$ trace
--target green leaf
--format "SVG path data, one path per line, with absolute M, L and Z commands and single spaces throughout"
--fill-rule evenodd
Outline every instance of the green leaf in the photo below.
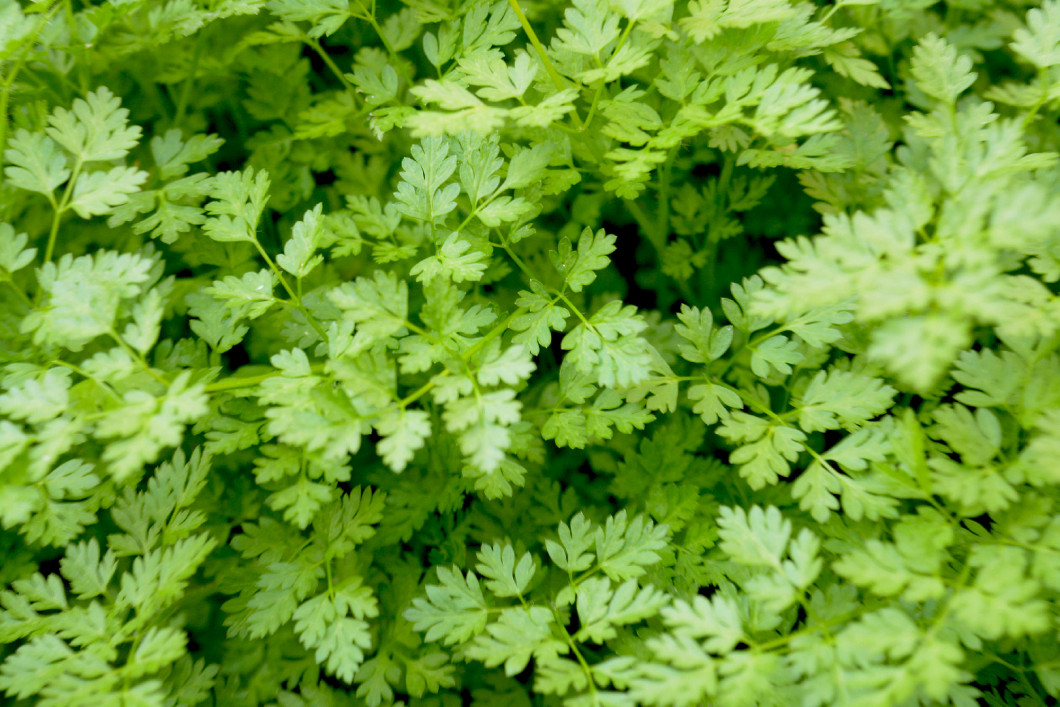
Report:
M 307 32 L 309 37 L 317 38 L 334 34 L 354 14 L 349 5 L 349 0 L 270 0 L 267 5 L 269 10 L 279 17 L 292 22 L 308 22 L 312 25 Z
M 727 654 L 744 638 L 743 623 L 738 605 L 731 598 L 716 594 L 708 599 L 698 595 L 690 602 L 682 600 L 675 601 L 672 606 L 662 609 L 661 613 L 664 620 L 677 636 L 694 638 L 703 641 L 704 647 L 713 654 Z
M 730 454 L 730 462 L 741 465 L 740 473 L 755 490 L 776 483 L 780 477 L 787 476 L 791 470 L 790 464 L 797 460 L 807 439 L 807 435 L 797 428 L 774 424 L 767 420 L 736 410 L 723 420 L 717 432 L 731 442 L 741 445 Z
M 112 213 L 115 207 L 127 202 L 131 194 L 135 193 L 148 177 L 147 173 L 133 168 L 116 167 L 108 171 L 89 172 L 81 174 L 74 186 L 70 207 L 81 217 L 85 218 Z
M 477 366 L 476 377 L 481 385 L 491 386 L 500 384 L 515 385 L 529 378 L 536 367 L 529 353 L 526 348 L 518 345 L 509 347 L 503 351 L 498 347 L 494 347 L 490 350 L 488 356 Z
M 421 282 L 428 283 L 437 277 L 442 277 L 457 283 L 480 280 L 488 265 L 488 255 L 480 250 L 471 250 L 472 246 L 468 241 L 461 239 L 457 233 L 451 233 L 434 255 L 422 260 L 411 269 L 410 274 Z
M 735 561 L 750 566 L 765 566 L 780 567 L 780 560 L 785 552 L 792 530 L 791 522 L 784 518 L 776 507 L 771 506 L 764 508 L 754 505 L 748 512 L 741 508 L 722 507 L 718 522 L 721 549 Z
M 205 289 L 206 293 L 223 303 L 227 309 L 237 316 L 255 319 L 265 314 L 278 300 L 272 295 L 277 282 L 275 274 L 269 269 L 247 272 L 242 277 L 228 276 Z
M 352 681 L 364 658 L 364 651 L 371 647 L 372 642 L 368 624 L 363 618 L 378 616 L 378 610 L 375 598 L 361 583 L 359 579 L 339 589 L 318 595 L 300 604 L 293 614 L 294 628 L 301 642 L 306 648 L 315 652 L 316 661 L 325 665 L 328 672 L 348 683 Z
M 561 340 L 561 347 L 570 352 L 566 358 L 584 373 L 594 372 L 598 384 L 604 387 L 628 387 L 636 385 L 648 377 L 652 361 L 647 341 L 637 335 L 646 328 L 646 324 L 633 306 L 615 300 L 608 303 L 584 322 L 576 327 Z
M 257 229 L 268 198 L 270 181 L 264 170 L 256 172 L 249 167 L 242 172 L 222 172 L 212 178 L 212 201 L 206 205 L 206 212 L 212 215 L 203 226 L 203 231 L 214 240 L 222 242 L 255 242 Z
M 218 150 L 224 142 L 219 137 L 212 135 L 194 135 L 185 141 L 180 129 L 174 128 L 161 135 L 154 136 L 150 142 L 151 153 L 162 177 L 166 179 L 185 176 L 190 164 L 203 161 Z
M 405 332 L 408 313 L 408 284 L 397 278 L 396 274 L 379 270 L 372 278 L 360 277 L 351 283 L 346 283 L 330 291 L 328 296 L 332 303 L 342 311 L 347 320 L 353 322 L 357 327 L 353 342 L 353 350 L 363 350 L 394 336 L 399 336 Z
M 608 518 L 604 527 L 596 529 L 594 536 L 597 564 L 607 576 L 616 581 L 624 580 L 642 575 L 646 569 L 660 559 L 659 551 L 665 546 L 669 531 L 666 525 L 657 525 L 642 515 L 628 521 L 626 512 L 623 510 Z
M 16 233 L 13 227 L 6 223 L 0 223 L 0 279 L 7 279 L 11 274 L 24 268 L 33 262 L 37 252 L 37 248 L 27 248 L 28 236 L 24 233 Z
M 619 16 L 610 12 L 608 3 L 601 0 L 574 0 L 573 6 L 564 12 L 564 27 L 557 30 L 552 46 L 554 51 L 575 53 L 599 58 L 602 50 L 619 36 Z
M 725 326 L 715 330 L 713 324 L 713 315 L 709 309 L 701 309 L 683 305 L 677 316 L 681 324 L 675 327 L 675 332 L 689 343 L 680 346 L 680 354 L 685 360 L 695 363 L 709 363 L 723 356 L 731 344 L 734 330 L 732 326 Z
M 68 158 L 58 150 L 56 142 L 41 133 L 32 133 L 24 129 L 18 129 L 11 138 L 3 156 L 9 164 L 5 169 L 5 174 L 12 184 L 23 189 L 41 193 L 50 196 L 58 186 L 64 183 L 70 177 L 71 171 L 67 166 Z
M 752 349 L 750 365 L 753 373 L 758 376 L 764 378 L 768 376 L 771 368 L 781 375 L 789 375 L 793 370 L 792 366 L 801 363 L 804 357 L 798 350 L 797 343 L 786 337 L 777 335 L 767 339 Z
M 81 99 L 74 99 L 71 110 L 56 108 L 48 118 L 47 135 L 81 161 L 109 161 L 121 159 L 137 144 L 141 134 L 140 126 L 128 126 L 129 111 L 121 106 L 121 100 L 105 87 L 101 87 Z
M 476 576 L 471 571 L 465 576 L 456 568 L 438 567 L 437 574 L 441 585 L 427 585 L 426 590 L 427 597 L 413 599 L 411 607 L 404 612 L 405 618 L 412 622 L 416 630 L 426 632 L 425 639 L 429 641 L 441 640 L 447 645 L 466 642 L 484 631 L 489 617 L 489 609 Z
M 582 582 L 577 591 L 577 610 L 581 627 L 574 636 L 575 640 L 601 644 L 617 636 L 617 627 L 641 621 L 657 614 L 667 601 L 666 595 L 653 587 L 638 587 L 636 580 L 630 578 L 614 589 L 610 580 L 604 577 L 593 577 Z
M 720 420 L 724 421 L 730 416 L 730 410 L 739 410 L 743 408 L 743 401 L 737 392 L 727 387 L 708 381 L 691 386 L 688 391 L 689 399 L 694 402 L 693 411 L 700 416 L 705 424 L 712 425 Z
M 563 332 L 570 313 L 567 309 L 556 304 L 558 300 L 550 296 L 544 285 L 535 280 L 530 282 L 532 291 L 523 290 L 519 292 L 518 306 L 529 311 L 512 319 L 509 325 L 512 330 L 519 333 L 512 339 L 514 343 L 525 346 L 531 355 L 537 355 L 542 347 L 549 345 L 553 331 Z
M 911 72 L 919 88 L 929 96 L 946 104 L 953 104 L 959 95 L 972 85 L 976 79 L 976 75 L 972 70 L 972 60 L 966 56 L 959 55 L 955 47 L 934 33 L 924 36 L 914 49 L 911 65 Z
M 1013 32 L 1012 50 L 1040 69 L 1046 69 L 1060 64 L 1060 3 L 1055 0 L 1046 0 L 1041 6 L 1030 9 L 1026 17 L 1026 28 L 1022 27 Z
M 548 661 L 570 650 L 566 643 L 553 636 L 552 629 L 554 618 L 552 612 L 541 606 L 528 607 L 515 607 L 502 610 L 497 620 L 486 626 L 486 632 L 476 637 L 466 651 L 469 657 L 482 662 L 488 667 L 495 667 L 504 664 L 505 675 L 512 676 L 522 671 L 532 658 L 540 662 Z
M 399 211 L 410 218 L 434 223 L 456 208 L 456 197 L 460 191 L 460 185 L 456 183 L 445 184 L 457 168 L 457 157 L 449 154 L 449 144 L 444 138 L 427 138 L 411 148 L 412 157 L 402 160 L 401 181 L 398 185 L 395 194 Z
M 276 259 L 276 264 L 295 277 L 299 279 L 303 278 L 323 262 L 323 256 L 316 253 L 320 246 L 323 239 L 324 222 L 322 215 L 322 205 L 318 204 L 315 208 L 305 212 L 303 218 L 293 226 L 291 238 L 285 244 L 284 252 L 278 255 Z
M 375 428 L 382 438 L 377 445 L 377 451 L 391 470 L 395 472 L 402 472 L 414 456 L 416 451 L 422 448 L 431 433 L 431 424 L 429 415 L 425 411 L 401 409 L 389 412 L 380 417 L 375 424 Z
M 841 428 L 854 429 L 871 419 L 885 412 L 890 406 L 897 391 L 877 378 L 833 368 L 827 371 L 819 371 L 796 402 L 799 408 L 799 424 L 807 433 Z
M 585 228 L 578 240 L 577 249 L 573 250 L 568 239 L 561 240 L 558 251 L 550 253 L 553 263 L 563 276 L 568 287 L 575 292 L 579 292 L 593 282 L 596 278 L 596 272 L 610 265 L 609 255 L 614 252 L 617 238 L 601 229 L 594 234 L 591 229 Z
M 524 553 L 516 563 L 515 553 L 510 545 L 493 544 L 482 546 L 477 555 L 478 561 L 476 568 L 479 574 L 487 579 L 485 585 L 496 597 L 511 597 L 522 596 L 526 591 L 536 571 L 534 558 L 528 553 Z
M 593 526 L 581 513 L 577 513 L 571 520 L 569 524 L 561 523 L 558 528 L 558 542 L 549 539 L 545 541 L 547 551 L 554 564 L 569 573 L 581 572 L 590 568 L 595 560 L 594 554 L 590 551 L 594 545 Z

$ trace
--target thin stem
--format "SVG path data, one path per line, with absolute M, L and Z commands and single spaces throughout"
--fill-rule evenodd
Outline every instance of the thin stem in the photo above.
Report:
M 472 357 L 482 349 L 488 342 L 507 331 L 511 323 L 514 319 L 527 313 L 527 308 L 519 308 L 511 313 L 503 322 L 501 322 L 469 348 L 461 354 L 461 358 L 466 361 Z
M 384 46 L 384 47 L 393 60 L 393 68 L 405 79 L 408 84 L 412 84 L 412 77 L 407 74 L 401 62 L 401 56 L 393 46 L 379 24 L 375 16 L 376 9 L 374 0 L 372 0 L 371 8 L 367 8 L 358 1 L 357 4 L 363 12 L 363 15 L 353 15 L 360 17 L 365 20 L 371 25 Z
M 571 302 L 571 300 L 562 293 L 557 293 L 558 299 L 568 306 L 581 321 L 586 326 L 594 331 L 595 331 L 595 327 L 589 322 L 579 308 Z
M 33 303 L 27 295 L 23 292 L 21 288 L 17 286 L 13 280 L 6 279 L 2 282 L 6 282 L 27 308 L 32 308 Z
M 79 158 L 76 162 L 58 205 L 54 201 L 54 197 L 50 195 L 54 209 L 53 218 L 48 240 L 44 254 L 44 263 L 49 263 L 53 255 L 61 218 L 69 206 L 75 186 L 84 162 Z
M 531 282 L 537 279 L 522 259 L 516 254 L 511 246 L 503 235 L 497 234 L 500 235 L 501 247 L 507 252 L 509 256 L 517 266 L 527 277 Z
M 280 371 L 274 370 L 267 373 L 254 376 L 232 376 L 206 385 L 204 390 L 207 394 L 221 392 L 255 386 L 267 379 L 281 375 Z
M 658 201 L 658 215 L 656 226 L 659 241 L 665 243 L 670 234 L 670 193 L 673 164 L 677 154 L 677 147 L 671 149 L 662 167 L 659 171 L 659 186 L 657 195 Z
M 540 61 L 556 87 L 560 91 L 566 90 L 568 86 L 566 82 L 558 72 L 548 56 L 544 47 L 541 43 L 517 0 L 509 0 L 510 5 L 518 18 Z M 579 130 L 583 130 L 585 126 L 580 117 L 575 107 L 572 111 L 572 115 Z
M 305 316 L 307 322 L 319 336 L 322 342 L 327 342 L 328 338 L 322 326 L 307 308 L 305 307 L 297 293 L 292 289 L 280 269 L 264 249 L 256 237 L 253 242 L 261 257 L 265 260 L 269 267 L 276 275 L 281 285 L 287 293 L 291 303 Z
M 59 0 L 52 5 L 47 12 L 43 14 L 34 29 L 25 41 L 25 46 L 11 67 L 0 88 L 0 160 L 6 148 L 6 139 L 8 127 L 8 113 L 11 89 L 26 60 L 30 50 L 47 24 L 54 16 L 63 3 Z M 0 184 L 3 184 L 4 174 L 0 169 Z
M 104 381 L 100 380 L 86 372 L 77 365 L 64 361 L 56 359 L 51 362 L 58 366 L 64 367 L 73 371 L 87 380 L 90 380 L 118 402 L 122 402 L 122 398 L 112 386 Z
M 660 242 L 657 238 L 651 219 L 635 200 L 631 199 L 625 199 L 624 203 L 627 209 L 637 223 L 642 233 L 646 236 L 661 258 L 663 248 L 665 244 Z
M 411 393 L 400 400 L 396 403 L 399 408 L 403 409 L 424 395 L 435 387 L 436 383 L 432 376 L 432 379 Z M 443 376 L 449 374 L 448 369 L 439 374 Z
M 1049 89 L 1048 78 L 1044 69 L 1039 72 L 1039 82 L 1042 88 L 1042 92 L 1041 96 L 1022 121 L 1022 128 L 1025 130 L 1030 126 L 1040 110 L 1045 104 L 1049 96 Z
M 591 124 L 595 114 L 599 99 L 606 82 L 602 77 L 595 90 L 588 114 L 585 120 L 584 127 L 587 130 Z M 610 59 L 613 59 L 623 47 L 636 23 L 636 20 L 629 20 L 611 55 Z M 597 59 L 599 65 L 599 58 Z
M 196 46 L 194 51 L 188 76 L 183 83 L 174 118 L 174 124 L 178 126 L 183 122 L 191 90 L 205 45 L 201 32 L 197 35 Z
M 347 90 L 355 91 L 354 87 L 349 81 L 330 56 L 325 52 L 320 43 L 316 39 L 307 37 L 305 40 L 306 44 L 314 50 L 329 69 L 339 80 Z
M 171 383 L 157 374 L 140 352 L 132 348 L 114 329 L 110 329 L 107 333 L 110 337 L 128 356 L 139 364 L 143 370 L 158 382 L 168 388 Z

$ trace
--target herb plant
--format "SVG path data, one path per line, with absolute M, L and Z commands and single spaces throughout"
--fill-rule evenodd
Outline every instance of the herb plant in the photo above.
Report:
M 655 707 L 782 705 L 1050 705 L 1060 694 L 1060 1 L 765 0 L 0 0 L 0 692 L 6 704 L 63 706 L 324 705 Z

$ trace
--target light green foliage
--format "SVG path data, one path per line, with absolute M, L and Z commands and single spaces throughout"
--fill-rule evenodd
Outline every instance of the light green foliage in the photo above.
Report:
M 9 705 L 188 707 L 324 706 L 647 707 L 1046 705 L 1060 699 L 1060 298 L 1060 4 L 756 0 L 472 0 L 117 0 L 110 2 L 0 2 L 0 703 Z

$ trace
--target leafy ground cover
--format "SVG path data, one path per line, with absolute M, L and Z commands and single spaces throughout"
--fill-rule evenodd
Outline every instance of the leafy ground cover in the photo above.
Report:
M 1060 166 L 1060 0 L 837 0 L 465 0 L 0 0 L 0 692 L 6 705 L 104 706 L 431 706 L 1047 705 L 1060 696 Z

